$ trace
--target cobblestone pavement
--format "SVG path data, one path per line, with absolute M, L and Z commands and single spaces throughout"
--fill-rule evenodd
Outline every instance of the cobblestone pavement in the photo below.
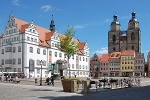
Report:
M 100 100 L 150 100 L 150 86 L 147 85 L 150 85 L 150 78 L 141 78 L 141 87 L 128 88 L 115 90 L 105 91 L 95 92 L 87 95 L 75 93 L 63 92 L 61 84 L 59 80 L 55 81 L 55 83 L 56 83 L 54 87 L 52 86 L 46 86 L 44 82 L 43 84 L 44 86 L 39 86 L 39 83 L 36 84 L 32 81 L 33 82 L 29 82 L 32 80 L 25 81 L 22 80 L 21 84 L 19 84 L 0 82 L 0 100 L 95 100 L 93 99 Z M 30 84 L 31 85 L 26 85 L 26 84 Z

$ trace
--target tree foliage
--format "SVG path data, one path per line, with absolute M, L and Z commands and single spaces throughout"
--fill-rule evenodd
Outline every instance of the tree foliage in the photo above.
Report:
M 67 56 L 67 60 L 69 69 L 69 78 L 71 78 L 70 71 L 70 69 L 69 58 L 75 54 L 77 54 L 77 53 L 79 49 L 79 45 L 73 40 L 75 33 L 74 28 L 73 27 L 69 27 L 69 25 L 67 31 L 65 31 L 64 37 L 63 35 L 60 39 L 60 42 L 58 46 L 59 50 L 63 52 L 65 52 L 63 53 Z
M 71 39 L 74 38 L 75 32 L 73 27 L 69 27 L 69 25 L 67 31 L 66 30 L 64 35 L 66 36 L 62 36 L 60 39 L 60 41 L 59 45 L 60 43 L 59 48 L 60 50 L 65 53 L 66 56 L 68 57 L 72 56 L 77 53 L 79 47 L 77 43 L 76 45 L 76 42 Z

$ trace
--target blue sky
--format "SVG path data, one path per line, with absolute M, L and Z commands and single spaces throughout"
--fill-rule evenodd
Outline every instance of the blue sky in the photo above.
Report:
M 107 53 L 108 39 L 108 32 L 110 28 L 110 25 L 113 20 L 113 16 L 115 13 L 118 15 L 118 19 L 121 25 L 121 30 L 126 30 L 128 26 L 128 22 L 131 18 L 131 15 L 132 11 L 136 11 L 136 17 L 138 20 L 140 24 L 141 34 L 141 49 L 145 56 L 145 58 L 147 54 L 150 49 L 149 43 L 150 41 L 150 8 L 149 3 L 150 5 L 150 0 L 2 0 L 0 3 L 0 33 L 2 33 L 8 21 L 9 16 L 11 12 L 14 16 L 14 17 L 30 22 L 33 20 L 35 24 L 49 29 L 49 25 L 53 14 L 53 18 L 55 22 L 56 28 L 56 30 L 60 33 L 65 33 L 63 32 L 67 29 L 67 25 L 74 26 L 76 33 L 74 38 L 78 38 L 81 42 L 87 41 L 89 45 L 90 49 L 90 57 L 92 57 L 96 52 L 99 56 L 103 53 Z

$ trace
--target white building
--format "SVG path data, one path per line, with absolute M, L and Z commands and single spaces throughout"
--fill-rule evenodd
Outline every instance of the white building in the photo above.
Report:
M 56 46 L 59 41 L 61 36 L 63 36 L 63 34 L 58 33 L 55 29 L 54 21 L 52 19 L 50 26 L 50 30 L 48 29 L 43 28 L 34 24 L 33 20 L 30 23 L 16 18 L 11 14 L 9 18 L 8 23 L 4 31 L 0 37 L 0 63 L 4 69 L 4 72 L 22 72 L 28 75 L 26 76 L 29 77 L 36 77 L 34 78 L 40 77 L 41 73 L 41 65 L 42 67 L 42 77 L 46 77 L 52 74 L 49 71 L 49 66 L 51 63 L 55 63 L 55 69 L 57 69 L 55 73 L 56 74 L 65 75 L 63 76 L 68 76 L 69 72 L 69 68 L 68 68 L 64 70 L 65 66 L 65 61 L 67 61 L 67 59 L 64 55 L 64 53 L 58 50 Z M 90 65 L 89 50 L 88 43 L 86 42 L 81 42 L 77 39 L 71 39 L 74 41 L 79 44 L 79 50 L 77 54 L 73 56 L 69 59 L 70 65 L 70 74 L 73 78 L 76 74 L 77 77 L 88 77 L 89 75 L 89 63 Z M 30 73 L 29 70 L 29 62 L 31 59 L 30 68 Z M 31 62 L 34 61 L 33 63 Z

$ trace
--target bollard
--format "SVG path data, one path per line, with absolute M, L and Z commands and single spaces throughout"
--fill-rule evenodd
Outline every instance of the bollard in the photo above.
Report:
M 86 80 L 85 82 L 84 80 L 84 94 L 89 94 L 90 92 L 90 88 L 89 90 L 90 84 L 90 80 Z

